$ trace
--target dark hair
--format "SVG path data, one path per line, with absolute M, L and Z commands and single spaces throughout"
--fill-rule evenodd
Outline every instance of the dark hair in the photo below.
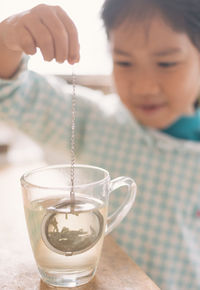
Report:
M 198 49 L 200 52 L 200 0 L 105 0 L 101 13 L 101 17 L 103 21 L 108 37 L 111 30 L 117 27 L 127 20 L 147 19 L 151 17 L 157 13 L 161 13 L 161 14 L 170 26 L 176 31 L 185 32 L 188 36 L 192 42 Z

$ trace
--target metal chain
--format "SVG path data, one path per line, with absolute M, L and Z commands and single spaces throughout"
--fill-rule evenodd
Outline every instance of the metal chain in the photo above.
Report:
M 72 74 L 72 99 L 71 122 L 71 171 L 71 187 L 70 198 L 72 202 L 73 204 L 75 199 L 74 186 L 74 180 L 75 174 L 74 174 L 75 156 L 75 131 L 76 109 L 76 78 L 73 69 Z

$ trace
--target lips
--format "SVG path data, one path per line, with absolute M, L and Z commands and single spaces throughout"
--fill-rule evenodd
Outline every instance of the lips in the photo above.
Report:
M 154 112 L 155 112 L 160 110 L 164 108 L 165 106 L 166 108 L 166 103 L 161 103 L 163 104 L 144 104 L 136 105 L 136 108 L 144 112 L 148 112 L 146 113 L 151 112 L 149 113 Z

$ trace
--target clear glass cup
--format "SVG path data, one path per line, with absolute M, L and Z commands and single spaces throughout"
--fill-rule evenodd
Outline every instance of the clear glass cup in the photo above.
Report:
M 21 178 L 25 215 L 31 244 L 37 266 L 42 280 L 48 284 L 59 287 L 75 287 L 89 282 L 95 274 L 101 254 L 101 252 L 104 236 L 112 231 L 122 220 L 127 214 L 131 208 L 134 202 L 136 194 L 136 185 L 133 179 L 126 177 L 121 177 L 111 180 L 108 171 L 101 168 L 88 165 L 75 165 L 75 179 L 74 186 L 75 200 L 72 201 L 70 193 L 72 189 L 71 182 L 71 165 L 54 165 L 33 170 L 24 174 Z M 107 216 L 108 211 L 109 197 L 112 191 L 124 186 L 128 187 L 125 196 L 124 201 L 115 212 Z

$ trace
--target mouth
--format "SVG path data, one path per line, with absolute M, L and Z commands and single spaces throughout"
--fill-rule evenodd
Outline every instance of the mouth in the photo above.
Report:
M 154 113 L 159 111 L 160 110 L 161 110 L 167 106 L 167 104 L 165 103 L 161 103 L 163 104 L 144 104 L 136 105 L 136 108 L 146 113 Z

